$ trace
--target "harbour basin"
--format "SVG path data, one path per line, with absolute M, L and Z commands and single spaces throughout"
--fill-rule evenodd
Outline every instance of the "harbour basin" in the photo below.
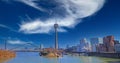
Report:
M 112 58 L 97 57 L 89 56 L 81 56 L 67 55 L 63 55 L 63 57 L 55 58 L 51 58 L 40 56 L 39 57 L 39 53 L 35 52 L 19 52 L 15 53 L 17 54 L 15 58 L 12 58 L 8 60 L 4 60 L 0 59 L 0 61 L 3 61 L 0 63 L 97 63 L 95 62 L 100 63 L 120 63 L 120 59 Z

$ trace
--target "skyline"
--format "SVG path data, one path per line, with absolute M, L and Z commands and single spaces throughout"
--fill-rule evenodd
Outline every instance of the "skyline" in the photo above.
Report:
M 0 1 L 0 36 L 1 40 L 0 45 L 3 45 L 3 38 L 8 38 L 9 41 L 7 42 L 14 42 L 14 44 L 12 45 L 17 45 L 21 43 L 30 42 L 37 44 L 42 44 L 46 47 L 54 46 L 54 25 L 51 24 L 54 24 L 57 20 L 57 22 L 60 26 L 58 35 L 59 45 L 62 47 L 66 47 L 67 44 L 71 45 L 75 45 L 79 43 L 79 40 L 86 37 L 88 39 L 96 37 L 103 37 L 107 35 L 114 35 L 116 40 L 119 40 L 120 42 L 120 32 L 119 27 L 120 21 L 119 23 L 120 17 L 119 19 L 120 14 L 119 3 L 120 1 L 102 0 L 94 4 L 94 0 L 89 0 L 90 3 L 87 3 L 88 0 L 82 1 L 85 2 L 80 5 L 77 4 L 81 3 L 81 0 L 78 0 L 78 3 L 75 2 L 77 1 L 70 0 L 70 2 L 74 4 L 76 6 L 72 6 L 72 10 L 71 10 L 66 7 L 60 8 L 58 7 L 62 5 L 69 5 L 71 4 L 68 2 L 67 3 L 62 0 L 62 2 L 58 2 L 54 1 L 56 0 L 49 1 L 49 3 L 45 2 L 47 1 L 40 0 L 43 2 L 39 4 L 40 5 L 39 7 L 35 5 L 35 3 L 31 0 L 32 1 L 22 0 L 17 2 L 13 0 L 9 1 L 5 0 L 7 1 Z M 81 15 L 79 11 L 80 9 L 85 12 Z M 79 6 L 82 6 L 83 4 L 83 8 L 79 8 Z M 88 11 L 89 7 L 93 9 L 90 9 L 90 12 Z M 30 5 L 30 3 L 34 3 L 34 5 Z M 95 5 L 99 7 L 99 8 L 94 7 Z M 69 12 L 65 10 L 69 10 L 71 12 Z M 37 1 L 37 5 L 39 2 L 40 1 Z M 90 6 L 85 6 L 87 5 L 92 5 Z M 73 13 L 76 11 L 76 14 Z M 66 0 L 64 1 L 68 1 L 69 0 Z M 16 44 L 15 43 L 14 41 L 16 41 Z M 48 3 L 47 4 L 47 5 L 44 4 Z M 73 9 L 76 8 L 76 10 Z M 49 13 L 46 12 L 50 11 L 49 12 Z M 67 23 L 68 25 L 65 24 Z M 54 8 L 55 6 L 55 10 Z M 58 8 L 56 8 L 57 6 Z M 69 18 L 68 16 L 69 14 Z M 32 28 L 31 26 L 32 24 Z M 103 2 L 104 1 L 106 2 Z M 49 11 L 46 11 L 47 10 Z M 68 17 L 65 17 L 66 16 Z M 64 21 L 61 21 L 62 20 Z M 41 30 L 43 31 L 40 31 Z

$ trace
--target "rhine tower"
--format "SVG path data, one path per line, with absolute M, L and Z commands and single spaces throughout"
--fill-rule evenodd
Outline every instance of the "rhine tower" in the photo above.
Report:
M 58 28 L 58 24 L 56 23 L 54 24 L 55 32 L 55 49 L 58 49 L 58 34 L 57 30 Z

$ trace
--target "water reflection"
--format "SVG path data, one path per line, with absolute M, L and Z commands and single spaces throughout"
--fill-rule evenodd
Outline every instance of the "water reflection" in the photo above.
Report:
M 100 57 L 96 57 L 98 58 L 102 61 L 104 62 L 102 63 L 120 63 L 120 59 L 114 58 L 108 58 Z
M 80 56 L 74 56 L 66 55 L 62 57 L 58 58 L 52 58 L 40 57 L 38 53 L 29 53 L 25 52 L 27 53 L 17 53 L 17 54 L 16 58 L 13 59 L 6 62 L 7 63 L 97 63 L 95 62 L 100 63 L 120 63 L 120 62 L 118 62 L 120 59 L 107 58 L 99 57 L 94 57 Z
M 0 63 L 4 63 L 7 62 L 11 59 L 13 58 L 0 58 Z
M 120 61 L 110 61 L 107 63 L 120 63 Z

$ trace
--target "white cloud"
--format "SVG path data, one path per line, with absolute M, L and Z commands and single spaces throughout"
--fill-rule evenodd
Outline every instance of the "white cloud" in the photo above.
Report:
M 27 42 L 19 40 L 7 40 L 7 43 L 15 45 L 21 45 L 29 43 L 34 43 L 32 42 Z
M 90 16 L 99 10 L 100 10 L 103 5 L 105 1 L 106 0 L 58 0 L 63 3 L 65 8 L 69 14 L 70 15 L 76 18 L 84 18 Z
M 35 2 L 43 3 L 40 1 L 42 0 L 16 0 L 18 1 L 26 4 L 27 5 L 28 5 L 34 8 L 40 10 L 38 11 L 42 11 L 48 13 L 48 11 L 56 12 L 56 10 L 61 12 L 66 15 L 63 17 L 64 16 L 58 13 L 55 14 L 59 14 L 57 15 L 62 16 L 62 18 L 60 17 L 54 17 L 58 20 L 57 23 L 59 24 L 59 28 L 58 31 L 60 32 L 64 32 L 68 31 L 64 28 L 73 28 L 82 21 L 83 18 L 88 17 L 94 14 L 103 7 L 103 6 L 105 2 L 105 0 L 53 0 L 53 2 L 56 1 L 59 3 L 60 3 L 62 4 L 58 6 L 53 9 L 45 9 L 44 7 L 37 5 L 39 4 Z M 32 20 L 34 21 L 29 21 L 28 23 L 28 21 L 24 23 L 21 23 L 19 31 L 26 33 L 30 33 L 28 34 L 35 33 L 49 33 L 53 31 L 54 30 L 53 27 L 54 23 L 56 22 L 54 18 L 49 18 L 44 21 L 43 21 L 38 18 L 39 19 Z M 64 9 L 64 11 L 60 11 L 60 9 Z M 78 21 L 77 19 L 82 19 Z
M 32 33 L 48 33 L 54 31 L 54 24 L 56 23 L 55 19 L 49 19 L 45 21 L 41 21 L 40 19 L 37 19 L 31 22 L 23 23 L 22 23 L 20 27 L 20 30 L 18 31 L 21 31 L 25 33 L 29 33 L 27 34 Z M 60 18 L 57 22 L 59 24 L 58 31 L 61 32 L 67 32 L 67 31 L 64 27 L 70 28 L 74 28 L 74 26 L 79 22 L 74 22 L 74 19 L 69 17 L 70 18 L 65 18 L 61 20 Z

